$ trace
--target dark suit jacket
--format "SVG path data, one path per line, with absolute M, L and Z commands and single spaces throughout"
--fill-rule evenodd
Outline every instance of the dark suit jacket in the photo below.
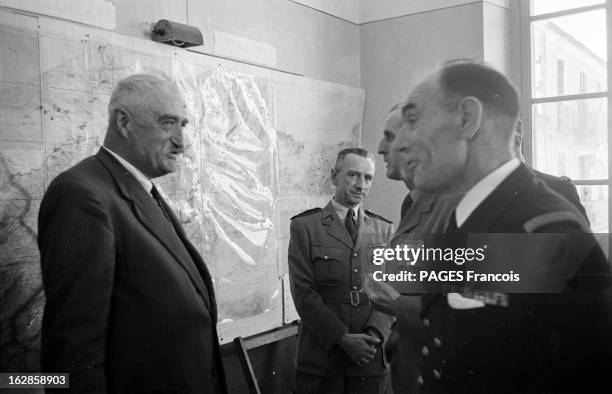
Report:
M 142 392 L 215 392 L 215 387 L 225 392 L 225 384 L 216 330 L 217 309 L 210 274 L 196 249 L 187 239 L 176 217 L 170 212 L 176 230 L 164 216 L 157 203 L 135 178 L 109 153 L 102 148 L 97 155 L 87 158 L 58 176 L 49 186 L 40 208 L 38 240 L 46 299 L 42 329 L 42 372 L 69 372 L 71 391 L 80 393 L 91 392 L 135 393 Z
M 292 218 L 290 229 L 291 236 L 288 255 L 291 290 L 295 306 L 301 319 L 301 324 L 298 342 L 298 369 L 307 373 L 320 376 L 342 375 L 351 376 L 370 376 L 381 375 L 387 371 L 382 351 L 378 350 L 374 359 L 364 366 L 359 366 L 351 362 L 342 349 L 334 343 L 346 330 L 350 333 L 364 333 L 368 327 L 376 328 L 386 339 L 392 321 L 391 317 L 372 309 L 363 293 L 358 295 L 359 305 L 351 306 L 351 294 L 357 302 L 357 291 L 362 288 L 362 274 L 379 269 L 372 265 L 373 249 L 377 247 L 386 247 L 393 232 L 392 224 L 366 211 L 360 211 L 358 235 L 354 244 L 347 230 L 330 203 L 325 208 L 308 211 Z
M 610 301 L 600 294 L 609 284 L 609 265 L 597 244 L 578 266 L 577 274 L 562 294 L 510 294 L 507 306 L 486 304 L 483 308 L 459 310 L 449 307 L 445 294 L 429 294 L 422 297 L 421 307 L 415 306 L 410 297 L 401 297 L 396 306 L 401 341 L 407 341 L 419 326 L 423 331 L 425 345 L 421 351 L 420 374 L 421 392 L 495 393 L 542 392 L 592 392 L 607 391 L 601 385 L 608 379 L 605 369 L 609 359 L 609 335 L 606 327 Z M 525 166 L 521 165 L 494 190 L 474 211 L 459 229 L 459 233 L 584 233 L 589 228 L 574 206 L 549 189 Z M 562 243 L 544 264 L 554 261 L 564 252 Z

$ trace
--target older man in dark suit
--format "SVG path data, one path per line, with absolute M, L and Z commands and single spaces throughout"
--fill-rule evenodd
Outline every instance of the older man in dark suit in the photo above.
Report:
M 451 215 L 445 232 L 465 236 L 488 233 L 553 234 L 552 237 L 530 237 L 543 242 L 526 252 L 541 253 L 533 268 L 550 269 L 548 279 L 564 279 L 562 288 L 554 294 L 510 294 L 496 291 L 494 286 L 473 289 L 474 283 L 438 286 L 422 298 L 421 306 L 416 306 L 385 283 L 371 281 L 364 286 L 376 308 L 397 315 L 401 341 L 417 327 L 423 328 L 425 339 L 417 382 L 421 392 L 447 393 L 588 392 L 605 391 L 609 338 L 606 327 L 609 300 L 600 294 L 609 284 L 609 266 L 581 214 L 571 203 L 552 191 L 513 155 L 511 142 L 518 113 L 518 94 L 508 79 L 492 68 L 475 62 L 463 61 L 447 64 L 413 89 L 403 110 L 405 124 L 396 142 L 409 152 L 409 165 L 414 168 L 414 183 L 417 188 L 429 192 L 460 192 L 465 194 Z M 573 251 L 569 243 L 575 236 L 588 241 L 583 245 L 587 254 L 572 262 L 572 272 L 557 264 Z M 547 282 L 542 282 L 542 291 L 547 291 Z M 512 253 L 513 249 L 507 248 L 503 252 Z M 522 261 L 509 259 L 518 265 Z
M 70 390 L 77 393 L 196 392 L 226 392 L 216 329 L 217 313 L 211 276 L 199 253 L 186 237 L 180 223 L 151 180 L 177 170 L 177 157 L 184 149 L 182 129 L 187 122 L 186 105 L 178 90 L 169 80 L 149 75 L 133 75 L 119 82 L 112 93 L 109 105 L 109 124 L 103 146 L 96 155 L 85 159 L 55 178 L 46 191 L 40 210 L 38 238 L 46 300 L 42 330 L 42 372 L 70 372 Z

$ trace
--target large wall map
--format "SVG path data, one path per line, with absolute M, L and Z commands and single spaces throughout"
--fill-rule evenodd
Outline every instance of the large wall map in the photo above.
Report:
M 140 72 L 162 74 L 170 77 L 184 94 L 189 106 L 190 122 L 185 131 L 189 148 L 180 160 L 177 172 L 156 181 L 178 213 L 191 239 L 203 255 L 212 272 L 219 303 L 219 330 L 223 342 L 276 327 L 296 317 L 285 285 L 288 218 L 301 210 L 325 203 L 331 191 L 329 172 L 337 151 L 344 147 L 359 145 L 364 99 L 362 90 L 305 78 L 194 53 L 159 44 L 78 27 L 67 23 L 27 17 L 37 22 L 18 26 L 0 23 L 0 160 L 0 371 L 35 371 L 38 367 L 41 316 L 44 302 L 36 237 L 38 207 L 46 186 L 57 174 L 99 149 L 106 129 L 106 108 L 114 82 L 128 75 Z

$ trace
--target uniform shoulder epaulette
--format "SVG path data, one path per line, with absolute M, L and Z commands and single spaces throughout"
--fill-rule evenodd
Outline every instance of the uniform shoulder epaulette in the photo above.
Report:
M 367 215 L 381 220 L 387 222 L 387 223 L 392 224 L 393 222 L 373 212 L 368 210 L 364 210 Z
M 302 212 L 291 217 L 290 220 L 292 220 L 296 218 L 308 215 L 313 213 L 318 212 L 322 210 L 321 208 L 317 207 L 318 208 L 313 208 Z
M 528 233 L 533 233 L 539 228 L 549 225 L 562 222 L 574 222 L 584 228 L 589 228 L 585 224 L 584 219 L 576 213 L 569 211 L 556 211 L 539 215 L 531 219 L 524 224 L 523 227 Z
M 571 183 L 571 179 L 568 177 L 564 175 L 562 176 L 559 177 L 559 178 L 564 181 L 569 182 Z

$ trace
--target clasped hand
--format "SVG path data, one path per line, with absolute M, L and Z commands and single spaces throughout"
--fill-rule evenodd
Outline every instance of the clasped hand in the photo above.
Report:
M 347 355 L 358 365 L 364 365 L 370 362 L 376 354 L 376 347 L 380 344 L 381 340 L 374 336 L 363 333 L 359 334 L 344 333 L 338 342 Z

